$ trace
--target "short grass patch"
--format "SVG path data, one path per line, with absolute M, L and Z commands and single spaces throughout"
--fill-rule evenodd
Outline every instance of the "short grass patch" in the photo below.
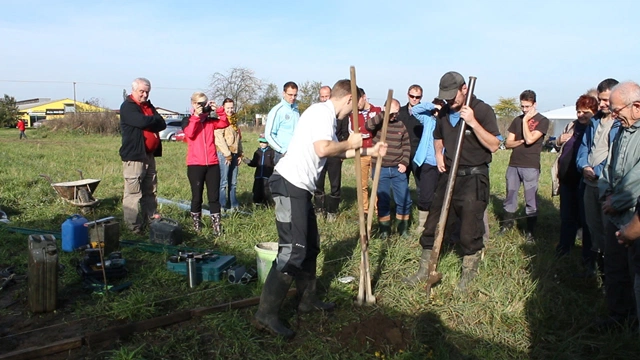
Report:
M 439 267 L 445 278 L 434 288 L 431 301 L 426 301 L 423 287 L 405 287 L 400 279 L 416 270 L 420 251 L 417 235 L 405 240 L 394 235 L 386 241 L 374 239 L 371 244 L 371 267 L 378 304 L 369 308 L 352 305 L 356 294 L 360 255 L 353 160 L 344 161 L 341 212 L 336 222 L 318 221 L 323 245 L 317 266 L 321 293 L 339 305 L 335 313 L 298 316 L 290 308 L 284 308 L 281 315 L 298 333 L 290 344 L 253 329 L 249 320 L 256 308 L 226 311 L 133 336 L 98 347 L 86 347 L 63 354 L 59 358 L 158 359 L 369 359 L 378 358 L 415 359 L 633 359 L 640 353 L 637 333 L 597 333 L 590 327 L 596 317 L 605 313 L 601 284 L 594 280 L 575 279 L 571 275 L 580 270 L 579 243 L 570 256 L 559 261 L 554 258 L 554 247 L 558 239 L 560 224 L 557 198 L 551 198 L 549 169 L 555 154 L 544 153 L 540 183 L 540 213 L 536 245 L 526 245 L 518 228 L 500 237 L 498 233 L 509 151 L 498 151 L 491 166 L 491 201 L 489 205 L 491 236 L 479 276 L 466 295 L 455 292 L 461 261 L 453 248 L 444 250 Z M 83 289 L 74 265 L 80 253 L 61 253 L 60 262 L 65 268 L 60 276 L 59 309 L 51 314 L 31 314 L 28 310 L 25 281 L 0 292 L 0 354 L 29 346 L 39 345 L 88 332 L 184 310 L 259 296 L 260 284 L 234 285 L 224 281 L 202 283 L 192 290 L 184 277 L 166 270 L 168 255 L 123 248 L 129 274 L 123 281 L 131 281 L 133 286 L 119 294 L 93 295 Z M 61 200 L 41 174 L 47 174 L 55 181 L 76 180 L 80 168 L 86 177 L 102 179 L 94 195 L 103 201 L 95 212 L 85 215 L 91 220 L 112 215 L 121 220 L 122 170 L 118 150 L 121 138 L 110 136 L 59 134 L 44 129 L 28 132 L 29 140 L 18 141 L 17 129 L 0 129 L 0 206 L 11 218 L 11 226 L 59 231 L 61 223 L 79 210 Z M 185 244 L 235 255 L 239 263 L 255 267 L 255 244 L 277 239 L 273 209 L 250 206 L 254 169 L 241 165 L 237 191 L 241 205 L 252 214 L 224 217 L 225 236 L 213 238 L 209 229 L 198 235 L 192 231 L 188 213 L 173 206 L 161 206 L 161 213 L 179 221 L 185 229 Z M 186 175 L 186 143 L 163 143 L 163 157 L 158 159 L 159 196 L 178 201 L 190 201 L 190 190 Z M 14 266 L 19 275 L 27 272 L 26 235 L 7 232 L 0 227 L 0 267 Z M 246 132 L 243 142 L 248 155 L 257 147 L 257 133 Z M 145 236 L 135 236 L 122 227 L 122 240 L 146 240 Z M 337 280 L 350 275 L 357 280 L 346 284 Z

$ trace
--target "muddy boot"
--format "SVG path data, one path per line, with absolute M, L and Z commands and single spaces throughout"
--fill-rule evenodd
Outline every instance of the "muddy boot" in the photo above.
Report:
M 415 235 L 420 235 L 424 232 L 424 228 L 429 212 L 430 211 L 423 211 L 419 210 L 418 213 L 418 221 L 417 225 L 415 229 Z
M 499 234 L 502 235 L 509 231 L 515 224 L 515 213 L 505 212 L 501 227 L 500 228 Z
M 461 277 L 457 286 L 457 291 L 465 291 L 472 280 L 476 277 L 478 273 L 478 269 L 480 261 L 482 255 L 482 251 L 479 251 L 472 255 L 466 255 L 463 257 L 462 268 L 462 272 Z
M 390 236 L 391 228 L 391 221 L 389 220 L 387 221 L 379 221 L 378 230 L 378 237 L 381 239 L 386 239 Z
M 317 280 L 315 276 L 307 273 L 302 273 L 298 276 L 296 276 L 295 283 L 296 281 L 297 296 L 299 303 L 298 308 L 298 312 L 303 313 L 307 313 L 315 310 L 322 311 L 329 311 L 335 308 L 336 304 L 332 302 L 323 302 L 318 299 L 316 293 L 316 282 Z
M 408 285 L 416 285 L 421 282 L 428 280 L 429 275 L 428 271 L 429 263 L 431 255 L 432 250 L 423 249 L 419 263 L 419 267 L 418 271 L 414 274 L 410 276 L 403 278 L 402 282 Z
M 315 213 L 318 218 L 323 216 L 324 212 L 324 199 L 325 195 L 323 194 L 315 194 L 314 197 L 314 209 Z
M 201 224 L 202 226 L 201 219 L 201 212 L 191 212 L 191 217 L 193 221 L 193 227 L 194 229 L 198 234 L 201 230 Z
M 526 243 L 533 244 L 535 243 L 535 239 L 533 235 L 534 230 L 537 222 L 537 216 L 529 216 L 528 218 L 527 216 L 525 239 Z
M 398 223 L 397 226 L 397 232 L 401 237 L 405 238 L 409 237 L 409 220 L 404 220 L 396 219 Z
M 212 227 L 214 236 L 218 236 L 222 235 L 221 214 L 219 213 L 214 213 L 216 214 L 211 214 Z
M 261 330 L 266 330 L 274 335 L 286 338 L 292 338 L 295 333 L 280 322 L 278 315 L 281 306 L 293 281 L 293 277 L 283 273 L 276 269 L 275 260 L 271 269 L 265 281 L 260 299 L 258 310 L 251 321 L 255 327 Z
M 334 222 L 337 218 L 339 207 L 340 199 L 339 195 L 338 197 L 330 195 L 326 197 L 325 206 L 326 204 L 326 220 L 329 222 Z

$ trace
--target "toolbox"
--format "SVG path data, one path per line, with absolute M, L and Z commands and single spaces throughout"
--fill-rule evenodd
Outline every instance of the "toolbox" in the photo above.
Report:
M 223 272 L 225 271 L 235 264 L 236 260 L 235 256 L 231 255 L 214 255 L 209 257 L 206 257 L 196 262 L 196 270 L 197 282 L 206 281 L 211 281 L 216 282 L 221 280 Z M 167 269 L 169 270 L 187 276 L 187 265 L 185 261 L 175 262 L 167 261 Z

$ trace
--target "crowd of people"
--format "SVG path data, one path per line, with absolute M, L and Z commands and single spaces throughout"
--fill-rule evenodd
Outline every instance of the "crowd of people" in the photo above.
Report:
M 417 272 L 401 280 L 410 287 L 426 281 L 440 213 L 449 211 L 443 238 L 459 246 L 462 256 L 462 270 L 457 289 L 464 292 L 477 275 L 488 233 L 487 204 L 490 198 L 489 164 L 502 142 L 511 152 L 506 174 L 506 195 L 501 213 L 500 234 L 514 231 L 520 185 L 524 187 L 525 242 L 534 244 L 538 213 L 538 186 L 543 143 L 551 122 L 537 111 L 537 94 L 531 90 L 522 91 L 519 98 L 522 114 L 513 119 L 503 139 L 492 107 L 469 92 L 469 87 L 462 75 L 452 70 L 441 77 L 437 97 L 431 102 L 422 102 L 423 88 L 416 84 L 409 86 L 404 107 L 394 98 L 390 104 L 389 124 L 385 142 L 380 142 L 384 110 L 370 103 L 363 88 L 358 88 L 357 99 L 352 98 L 350 80 L 342 80 L 319 89 L 318 101 L 300 115 L 297 104 L 298 86 L 293 81 L 283 85 L 282 101 L 270 110 L 259 146 L 251 159 L 245 158 L 232 99 L 225 99 L 220 107 L 199 92 L 193 94 L 191 115 L 182 122 L 188 143 L 187 174 L 192 190 L 191 212 L 194 231 L 201 231 L 203 191 L 206 183 L 213 234 L 222 234 L 221 212 L 239 210 L 236 189 L 238 168 L 243 162 L 254 168 L 253 203 L 274 205 L 278 237 L 278 254 L 266 279 L 254 324 L 275 334 L 290 338 L 294 333 L 278 320 L 278 312 L 293 280 L 298 294 L 298 311 L 331 310 L 336 304 L 319 301 L 316 295 L 316 268 L 320 245 L 317 218 L 335 221 L 340 210 L 342 162 L 360 152 L 364 212 L 374 211 L 378 220 L 376 236 L 384 240 L 394 232 L 403 237 L 416 237 L 422 247 Z M 556 252 L 559 259 L 572 251 L 579 227 L 582 231 L 582 255 L 584 267 L 577 276 L 603 278 L 608 314 L 597 325 L 607 327 L 635 326 L 640 309 L 640 249 L 634 240 L 640 236 L 640 216 L 636 205 L 640 200 L 640 131 L 640 85 L 608 79 L 576 100 L 576 120 L 569 124 L 557 141 L 558 154 L 553 170 L 554 193 L 560 196 L 561 229 Z M 124 185 L 123 208 L 125 222 L 133 232 L 141 232 L 146 221 L 156 216 L 156 179 L 155 158 L 163 153 L 157 133 L 167 125 L 148 99 L 151 88 L 149 80 L 140 77 L 133 82 L 132 92 L 121 106 L 122 148 Z M 376 204 L 368 204 L 368 190 L 374 167 L 380 155 L 381 169 Z M 412 175 L 416 185 L 418 218 L 413 233 L 408 226 L 413 203 L 408 187 Z M 449 209 L 442 209 L 453 161 L 459 162 Z M 395 230 L 392 223 L 391 195 L 395 204 Z M 330 194 L 324 193 L 327 176 L 330 184 Z M 456 147 L 461 129 L 464 145 Z M 353 102 L 357 102 L 358 114 L 352 114 Z

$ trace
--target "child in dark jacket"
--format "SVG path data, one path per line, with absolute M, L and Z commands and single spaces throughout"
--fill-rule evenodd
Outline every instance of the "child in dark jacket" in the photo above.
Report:
M 267 141 L 261 133 L 261 137 L 257 140 L 260 142 L 260 146 L 255 152 L 251 161 L 245 158 L 245 162 L 248 166 L 256 168 L 254 177 L 253 194 L 253 200 L 254 204 L 258 204 L 267 205 L 272 204 L 272 197 L 269 186 L 268 181 L 273 172 L 275 165 L 275 153 L 273 149 L 269 147 Z

